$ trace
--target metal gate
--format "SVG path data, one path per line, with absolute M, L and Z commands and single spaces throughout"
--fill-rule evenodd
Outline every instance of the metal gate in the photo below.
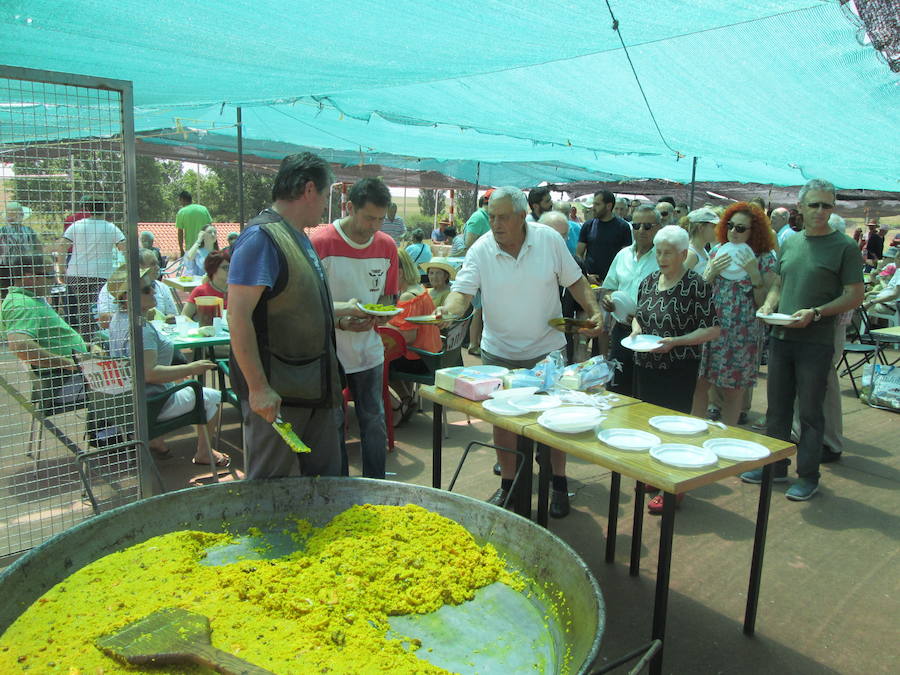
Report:
M 131 86 L 129 82 L 0 66 L 0 283 L 4 300 L 0 308 L 0 564 L 102 510 L 134 501 L 148 494 L 154 486 L 148 475 L 153 462 L 145 457 L 146 420 L 141 343 L 134 308 L 125 309 L 128 297 L 139 297 L 136 200 Z M 133 378 L 129 396 L 96 397 L 83 376 L 84 365 L 102 357 L 117 326 L 131 337 Z M 125 271 L 127 293 L 112 295 L 105 282 L 115 270 Z

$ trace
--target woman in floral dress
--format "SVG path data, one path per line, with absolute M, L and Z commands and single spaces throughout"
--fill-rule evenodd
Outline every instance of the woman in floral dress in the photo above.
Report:
M 710 386 L 716 386 L 722 394 L 722 420 L 729 425 L 736 425 L 740 415 L 744 391 L 754 386 L 759 369 L 764 326 L 755 316 L 758 307 L 763 303 L 775 276 L 774 240 L 768 217 L 758 206 L 745 202 L 737 202 L 725 210 L 717 226 L 716 233 L 719 243 L 748 244 L 755 255 L 743 267 L 747 274 L 736 280 L 724 278 L 721 273 L 733 262 L 727 253 L 718 255 L 718 247 L 711 252 L 711 259 L 704 272 L 704 278 L 713 285 L 715 303 L 721 329 L 721 337 L 704 345 L 691 413 L 702 418 L 706 415 Z

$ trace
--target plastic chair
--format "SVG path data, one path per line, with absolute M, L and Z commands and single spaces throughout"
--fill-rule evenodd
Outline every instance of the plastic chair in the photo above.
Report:
M 389 385 L 390 363 L 404 355 L 406 348 L 406 344 L 402 335 L 394 328 L 387 326 L 376 326 L 376 330 L 383 341 L 384 353 L 382 392 L 382 399 L 384 411 L 388 443 L 388 450 L 392 451 L 394 447 L 394 435 L 393 412 L 390 399 Z M 345 416 L 344 421 L 345 435 L 347 426 L 347 419 L 346 412 L 347 406 L 353 399 L 349 388 L 344 388 L 343 395 Z

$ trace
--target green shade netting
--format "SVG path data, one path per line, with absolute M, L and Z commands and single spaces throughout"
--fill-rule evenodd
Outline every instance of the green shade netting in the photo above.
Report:
M 856 41 L 857 30 L 838 1 L 735 2 L 730 0 L 609 0 L 662 136 L 656 130 L 603 2 L 583 0 L 546 2 L 361 0 L 314 3 L 191 1 L 119 2 L 6 1 L 0 7 L 0 63 L 128 80 L 134 82 L 135 128 L 151 141 L 234 151 L 235 107 L 241 105 L 247 150 L 271 158 L 297 147 L 320 149 L 334 161 L 433 170 L 472 182 L 479 164 L 481 184 L 556 182 L 624 177 L 690 181 L 692 156 L 698 157 L 697 179 L 796 184 L 818 175 L 843 187 L 900 190 L 898 79 L 871 46 Z M 19 140 L 53 138 L 54 129 L 16 129 Z M 0 99 L 0 124 L 9 110 Z

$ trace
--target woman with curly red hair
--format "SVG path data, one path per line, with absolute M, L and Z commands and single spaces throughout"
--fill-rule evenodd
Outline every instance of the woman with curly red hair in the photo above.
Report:
M 716 236 L 720 244 L 712 251 L 703 276 L 713 286 L 714 298 L 721 328 L 721 337 L 704 345 L 691 413 L 702 417 L 706 415 L 710 387 L 716 385 L 723 396 L 722 419 L 728 425 L 738 424 L 744 391 L 755 386 L 760 363 L 763 327 L 754 315 L 763 302 L 775 277 L 774 239 L 769 220 L 764 211 L 754 204 L 739 202 L 727 207 L 716 228 Z M 738 257 L 745 243 L 754 253 L 742 264 Z

